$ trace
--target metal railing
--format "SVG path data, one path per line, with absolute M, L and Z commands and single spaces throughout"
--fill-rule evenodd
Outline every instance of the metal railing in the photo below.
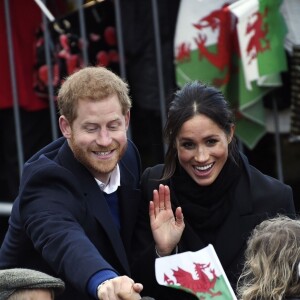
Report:
M 12 84 L 12 88 L 15 128 L 17 153 L 18 157 L 19 173 L 21 175 L 24 163 L 24 158 L 22 142 L 22 138 L 20 122 L 18 94 L 16 80 L 16 75 L 14 61 L 14 50 L 12 40 L 13 33 L 11 29 L 10 0 L 5 0 L 5 16 L 8 44 L 10 75 Z M 162 128 L 166 118 L 166 105 L 163 74 L 162 51 L 161 49 L 159 15 L 158 13 L 157 0 L 151 0 L 152 14 L 154 37 L 158 84 L 158 90 Z M 124 45 L 124 38 L 122 30 L 122 25 L 120 0 L 114 0 L 115 18 L 119 57 L 120 75 L 123 79 L 126 79 L 125 54 Z M 87 42 L 87 35 L 85 25 L 84 4 L 84 0 L 73 0 L 77 7 L 78 17 L 80 28 L 80 36 L 83 46 L 82 50 L 84 65 L 88 65 Z M 51 67 L 48 67 L 48 74 L 49 102 L 52 134 L 53 140 L 57 138 L 57 121 L 54 97 L 54 91 L 52 81 L 53 76 Z M 274 122 L 276 129 L 275 135 L 276 147 L 277 171 L 279 179 L 283 181 L 281 158 L 281 151 L 279 138 L 278 119 L 277 109 L 274 105 Z M 43 16 L 45 47 L 45 54 L 47 65 L 51 66 L 50 48 L 51 42 L 51 35 L 48 28 L 49 20 L 49 15 L 43 11 Z M 0 215 L 9 215 L 13 204 L 6 202 L 0 202 Z M 37 0 L 35 1 L 45 3 L 43 0 Z M 131 133 L 129 129 L 129 138 Z
M 19 176 L 21 176 L 24 163 L 24 156 L 22 142 L 22 134 L 20 123 L 19 105 L 16 78 L 16 74 L 14 62 L 14 52 L 12 38 L 13 35 L 11 23 L 10 6 L 9 0 L 5 0 L 4 4 L 5 8 L 5 15 L 9 57 L 10 74 L 12 85 L 14 116 L 16 131 L 16 142 L 19 170 Z M 157 0 L 152 0 L 152 13 L 155 38 L 155 42 L 157 69 L 159 96 L 162 125 L 164 124 L 166 116 L 166 107 L 162 65 L 162 60 L 159 22 L 157 6 Z M 114 0 L 116 30 L 118 46 L 120 70 L 120 77 L 126 79 L 124 40 L 122 30 L 122 26 L 120 0 Z M 35 0 L 36 4 L 40 6 L 42 12 L 43 18 L 45 46 L 45 56 L 47 65 L 51 66 L 50 46 L 51 44 L 51 35 L 49 31 L 49 21 L 53 21 L 51 12 L 47 8 L 45 0 Z M 87 42 L 85 23 L 84 7 L 84 0 L 74 0 L 74 4 L 77 5 L 78 18 L 80 27 L 80 36 L 83 45 L 82 52 L 84 65 L 88 65 Z M 54 97 L 54 91 L 52 83 L 53 73 L 52 67 L 48 67 L 48 79 L 49 99 L 50 117 L 51 121 L 52 137 L 54 141 L 58 136 L 56 112 Z M 0 202 L 0 216 L 9 216 L 12 208 L 12 203 L 6 202 Z M 129 128 L 129 138 L 131 134 L 131 132 Z M 42 6 L 47 10 L 45 11 Z
M 3 202 L 1 203 L 0 201 L 0 216 L 9 216 L 11 212 L 12 206 L 12 204 L 10 203 Z

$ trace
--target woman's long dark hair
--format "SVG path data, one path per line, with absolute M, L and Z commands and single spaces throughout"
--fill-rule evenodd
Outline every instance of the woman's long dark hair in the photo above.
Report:
M 208 86 L 198 81 L 193 81 L 184 85 L 183 88 L 175 92 L 174 98 L 170 104 L 169 108 L 167 121 L 164 128 L 163 135 L 168 147 L 165 159 L 165 166 L 163 175 L 163 179 L 168 179 L 175 173 L 177 159 L 176 138 L 183 124 L 188 120 L 192 118 L 196 115 L 202 114 L 214 121 L 228 136 L 234 123 L 234 115 L 229 106 L 221 91 L 211 86 Z M 238 164 L 238 149 L 235 136 L 229 145 L 229 156 Z

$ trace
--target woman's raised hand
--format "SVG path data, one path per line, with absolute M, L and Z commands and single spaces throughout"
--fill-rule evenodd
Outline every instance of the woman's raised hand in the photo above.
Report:
M 153 199 L 150 203 L 149 208 L 150 221 L 153 237 L 155 241 L 156 245 L 156 249 L 159 255 L 162 256 L 169 255 L 174 249 L 177 245 L 180 240 L 185 226 L 184 219 L 181 207 L 177 207 L 174 215 L 171 205 L 170 194 L 170 190 L 168 186 L 160 184 L 159 189 L 153 191 Z

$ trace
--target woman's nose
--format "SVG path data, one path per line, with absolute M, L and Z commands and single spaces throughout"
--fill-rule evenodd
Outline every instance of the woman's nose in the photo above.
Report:
M 195 157 L 195 161 L 199 162 L 203 162 L 207 161 L 208 157 L 209 159 L 208 151 L 204 148 L 206 147 L 199 147 L 196 152 Z

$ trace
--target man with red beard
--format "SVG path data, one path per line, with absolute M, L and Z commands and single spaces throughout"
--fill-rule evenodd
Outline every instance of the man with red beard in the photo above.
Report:
M 143 287 L 131 279 L 128 258 L 131 251 L 132 239 L 140 196 L 139 185 L 141 168 L 138 150 L 127 137 L 130 115 L 131 101 L 129 97 L 127 84 L 111 71 L 101 67 L 86 67 L 68 77 L 62 85 L 58 94 L 59 124 L 63 136 L 42 149 L 25 163 L 19 194 L 13 206 L 9 227 L 0 251 L 0 269 L 20 267 L 35 269 L 63 279 L 66 284 L 65 292 L 57 299 L 72 300 L 78 299 L 129 300 L 141 299 L 140 294 Z

